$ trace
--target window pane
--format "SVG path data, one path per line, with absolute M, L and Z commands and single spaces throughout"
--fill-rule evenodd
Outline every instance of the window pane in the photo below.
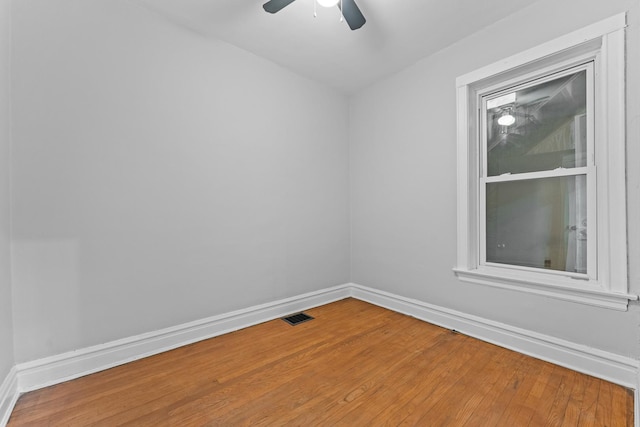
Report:
M 586 175 L 579 175 L 538 179 L 492 183 L 486 185 L 486 261 L 490 262 L 571 272 L 587 273 L 587 228 Z
M 586 140 L 587 136 L 586 119 L 587 92 L 586 87 L 586 70 L 581 71 L 506 94 L 499 97 L 487 98 L 486 110 L 487 176 L 493 176 L 508 173 L 521 173 L 555 169 L 560 167 L 569 168 L 586 166 Z

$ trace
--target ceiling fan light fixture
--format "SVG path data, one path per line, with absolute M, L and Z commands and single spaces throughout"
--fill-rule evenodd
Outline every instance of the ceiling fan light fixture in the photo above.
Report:
M 356 30 L 362 27 L 366 22 L 366 20 L 356 3 L 356 0 L 313 0 L 314 13 L 314 17 L 317 16 L 316 11 L 317 5 L 319 4 L 324 7 L 329 7 L 336 6 L 340 9 L 341 21 L 345 20 L 351 30 Z M 263 8 L 266 12 L 274 14 L 278 12 L 295 1 L 296 0 L 270 0 L 263 4 Z
M 339 0 L 317 0 L 317 2 L 319 5 L 327 8 L 335 6 L 339 3 Z
M 515 119 L 511 112 L 511 109 L 507 109 L 503 111 L 501 115 L 498 119 L 498 124 L 502 126 L 510 126 L 514 124 L 516 120 Z

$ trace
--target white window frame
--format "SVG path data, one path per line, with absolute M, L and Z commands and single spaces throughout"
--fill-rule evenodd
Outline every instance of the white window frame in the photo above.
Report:
M 626 16 L 624 12 L 569 34 L 457 78 L 457 146 L 458 150 L 457 193 L 457 264 L 453 271 L 463 281 L 527 292 L 600 307 L 626 311 L 630 300 L 637 300 L 639 296 L 628 293 L 626 211 L 625 144 L 625 39 Z M 590 270 L 584 275 L 538 269 L 516 268 L 484 262 L 483 196 L 481 192 L 481 173 L 483 166 L 483 138 L 480 114 L 483 96 L 499 88 L 520 83 L 593 61 L 595 114 L 591 120 L 594 127 L 593 157 L 587 162 L 588 174 L 588 197 L 594 197 L 597 202 L 589 214 Z

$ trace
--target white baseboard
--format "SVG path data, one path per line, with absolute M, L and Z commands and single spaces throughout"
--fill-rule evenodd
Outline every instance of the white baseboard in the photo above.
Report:
M 490 343 L 525 354 L 633 389 L 638 389 L 638 375 L 640 364 L 639 360 L 611 353 L 557 338 L 441 307 L 355 284 L 350 284 L 351 295 L 355 298 L 450 329 L 454 330 Z
M 17 381 L 16 369 L 14 365 L 11 369 L 4 380 L 0 384 L 0 426 L 5 427 L 8 421 L 19 396 Z
M 16 365 L 19 392 L 26 392 L 63 382 L 130 362 L 199 341 L 224 334 L 300 311 L 349 297 L 349 286 L 341 285 L 319 291 L 256 306 L 152 332 L 24 363 Z
M 352 297 L 450 329 L 454 329 L 460 332 L 491 343 L 634 389 L 637 395 L 640 364 L 637 360 L 482 318 L 356 284 L 346 284 L 327 289 L 248 308 L 173 327 L 17 365 L 0 389 L 1 417 L 12 408 L 19 392 L 30 391 L 76 378 L 189 344 L 348 297 Z

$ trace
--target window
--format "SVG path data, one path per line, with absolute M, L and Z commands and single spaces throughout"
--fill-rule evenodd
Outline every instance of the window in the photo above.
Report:
M 461 280 L 524 291 L 607 308 L 626 310 L 629 301 L 638 297 L 627 293 L 625 176 L 624 37 L 625 17 L 621 14 L 458 78 L 458 257 L 455 272 Z

